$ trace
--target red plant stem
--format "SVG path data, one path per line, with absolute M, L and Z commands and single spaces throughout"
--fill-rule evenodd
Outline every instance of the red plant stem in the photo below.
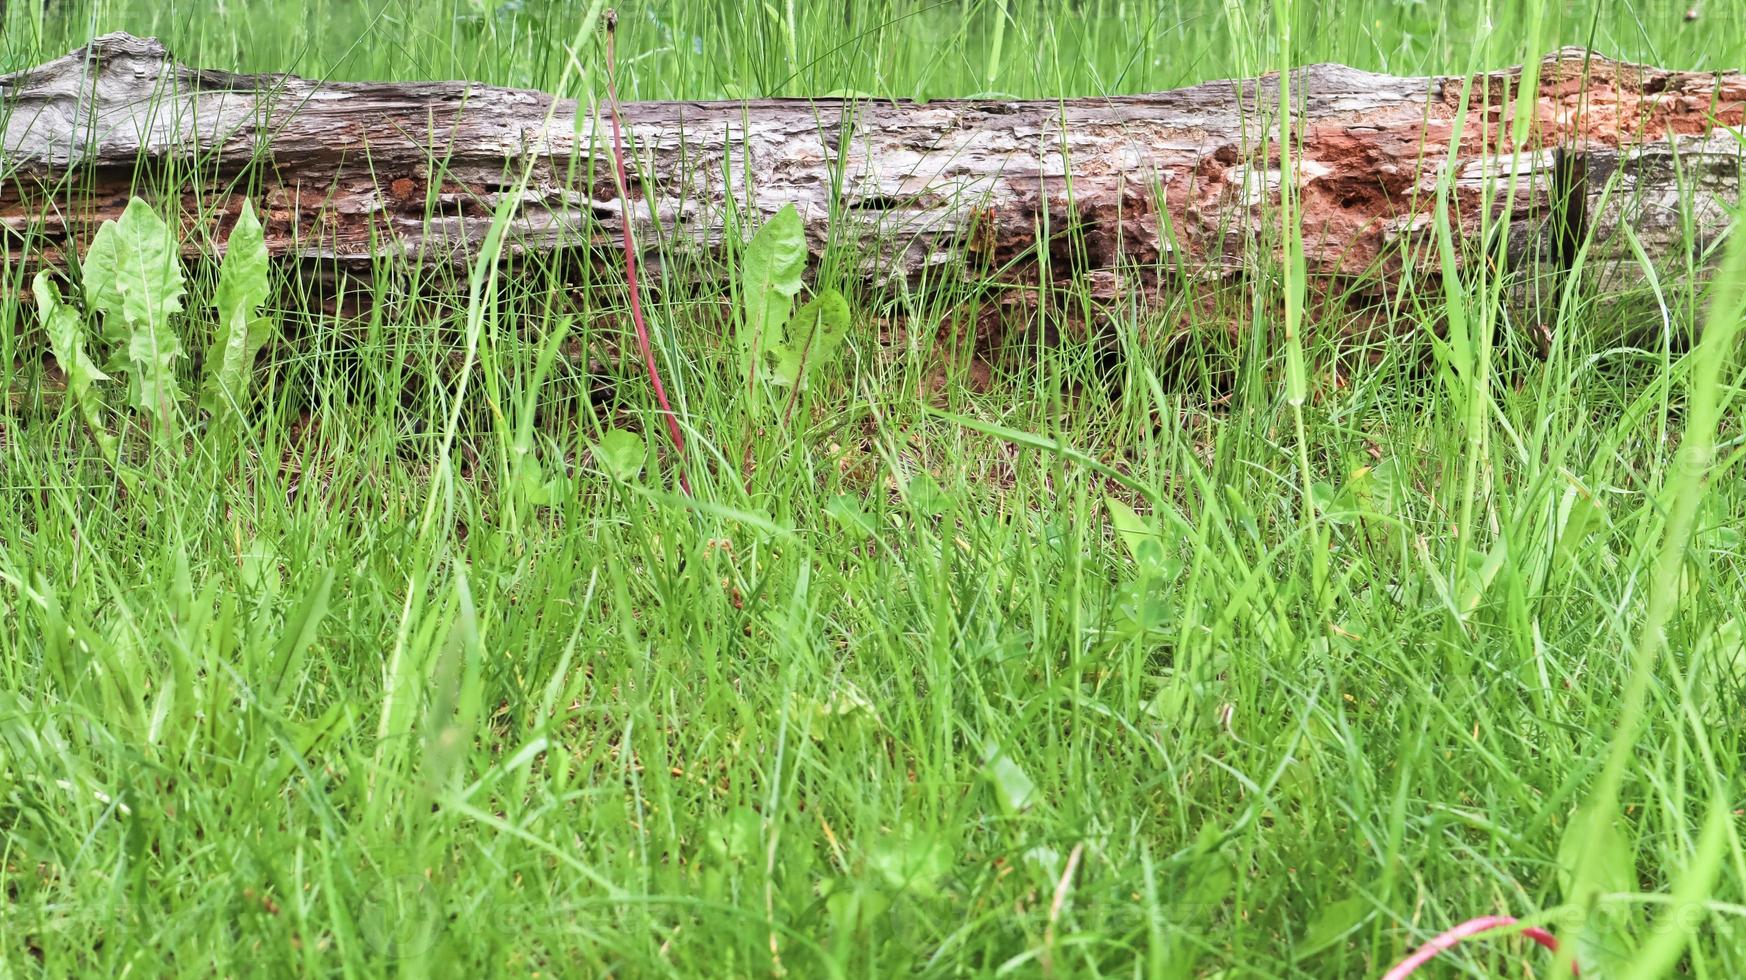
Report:
M 606 15 L 606 83 L 613 139 L 613 157 L 621 205 L 623 250 L 631 316 L 641 354 L 675 451 L 679 485 L 686 496 L 692 496 L 685 471 L 683 434 L 669 401 L 653 355 L 650 336 L 642 310 L 637 272 L 637 251 L 633 237 L 628 178 L 624 155 L 618 99 L 616 95 L 614 40 L 617 14 L 609 10 Z
M 1405 980 L 1421 966 L 1464 939 L 1498 928 L 1514 924 L 1518 920 L 1509 916 L 1486 916 L 1468 920 L 1440 934 L 1424 944 L 1388 972 L 1382 980 Z M 1549 933 L 1537 927 L 1528 927 L 1522 930 L 1523 935 L 1550 951 L 1555 952 L 1560 948 L 1557 940 Z M 1577 965 L 1572 963 L 1572 976 L 1579 975 Z

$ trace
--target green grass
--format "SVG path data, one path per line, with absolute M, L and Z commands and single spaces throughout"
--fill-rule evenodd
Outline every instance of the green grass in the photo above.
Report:
M 1207 306 L 1172 296 L 1157 310 L 1108 310 L 1110 340 L 971 352 L 976 299 L 960 290 L 862 297 L 846 354 L 803 396 L 791 421 L 751 430 L 729 320 L 713 292 L 674 285 L 651 294 L 667 379 L 686 422 L 695 500 L 680 497 L 615 283 L 570 289 L 538 271 L 498 281 L 499 303 L 403 302 L 390 275 L 359 321 L 284 310 L 246 427 L 213 425 L 166 449 L 132 419 L 123 430 L 126 480 L 113 476 L 35 351 L 30 308 L 0 301 L 0 975 L 751 975 L 1374 976 L 1431 934 L 1476 914 L 1535 916 L 1582 949 L 1588 976 L 1633 976 L 1624 961 L 1666 934 L 1690 939 L 1677 975 L 1746 975 L 1746 850 L 1741 846 L 1746 506 L 1737 373 L 1714 322 L 1697 354 L 1642 339 L 1659 309 L 1577 295 L 1549 316 L 1547 355 L 1511 320 L 1492 352 L 1435 347 L 1433 327 L 1499 316 L 1487 283 L 1407 288 L 1392 300 L 1389 337 L 1360 342 L 1312 308 L 1301 327 L 1301 405 L 1267 275 Z M 622 9 L 625 99 L 860 90 L 907 96 L 1131 92 L 1262 71 L 1287 60 L 1271 10 L 1234 24 L 1219 3 L 883 3 L 734 5 L 693 0 Z M 580 13 L 551 3 L 56 3 L 41 23 L 20 0 L 6 9 L 0 68 L 28 66 L 108 29 L 159 35 L 191 63 L 349 78 L 469 77 L 504 85 L 557 86 Z M 1373 2 L 1286 6 L 1293 63 L 1332 59 L 1390 72 L 1452 72 L 1521 61 L 1529 8 L 1499 4 L 1476 46 L 1477 6 Z M 1606 2 L 1545 11 L 1544 39 L 1683 68 L 1746 65 L 1746 11 L 1706 2 L 1696 25 L 1670 6 Z M 1552 963 L 1517 938 L 1468 943 L 1426 973 L 1494 977 Z M 591 449 L 611 426 L 644 432 L 651 464 L 629 481 L 608 477 Z M 1676 334 L 1702 321 L 1706 288 L 1670 277 L 1661 300 Z M 511 478 L 529 456 L 560 485 L 546 502 Z M 1719 418 L 1714 470 L 1680 448 Z M 1182 323 L 1203 340 L 1192 358 L 1155 341 Z M 1713 805 L 1726 815 L 1719 854 L 1698 847 Z M 1233 320 L 1273 341 L 1232 346 L 1217 340 Z M 1566 833 L 1585 802 L 1619 819 Z M 214 327 L 197 314 L 181 322 L 195 351 Z M 1119 535 L 1123 502 L 1149 529 Z

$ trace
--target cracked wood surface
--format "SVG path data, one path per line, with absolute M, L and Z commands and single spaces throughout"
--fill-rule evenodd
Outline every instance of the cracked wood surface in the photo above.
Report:
M 1280 189 L 1276 76 L 1139 96 L 1041 101 L 948 100 L 924 103 L 822 99 L 626 103 L 622 110 L 631 143 L 631 216 L 643 247 L 706 251 L 789 202 L 801 210 L 812 251 L 841 246 L 875 282 L 971 275 L 1034 283 L 1042 255 L 1057 278 L 1070 270 L 1106 287 L 1137 269 L 1214 278 L 1242 270 L 1271 239 Z M 508 237 L 513 251 L 613 249 L 625 214 L 611 177 L 604 110 L 534 92 L 463 83 L 322 83 L 285 75 L 243 75 L 180 65 L 154 40 L 111 33 L 57 61 L 0 78 L 0 225 L 9 263 L 62 262 L 138 189 L 182 213 L 190 254 L 217 251 L 245 194 L 254 198 L 275 255 L 362 265 L 389 254 L 428 264 L 464 262 L 482 241 L 494 209 L 526 165 L 532 168 Z M 1530 148 L 1518 156 L 1504 150 L 1520 68 L 1472 77 L 1393 77 L 1330 64 L 1298 70 L 1293 179 L 1300 192 L 1306 259 L 1312 275 L 1395 275 L 1409 265 L 1433 272 L 1432 212 L 1438 176 L 1449 168 L 1458 233 L 1472 239 L 1487 207 L 1512 210 L 1511 256 L 1568 264 L 1575 240 L 1593 230 L 1595 268 L 1614 267 L 1631 252 L 1618 226 L 1629 223 L 1652 255 L 1708 246 L 1724 228 L 1738 196 L 1746 75 L 1656 70 L 1565 48 L 1543 61 Z M 1468 101 L 1464 132 L 1454 132 L 1463 95 Z

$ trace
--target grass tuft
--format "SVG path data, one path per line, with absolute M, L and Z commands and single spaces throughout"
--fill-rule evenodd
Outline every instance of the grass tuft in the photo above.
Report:
M 1372 976 L 1454 922 L 1506 913 L 1554 931 L 1594 975 L 1746 976 L 1746 869 L 1740 835 L 1745 583 L 1738 256 L 1712 284 L 1648 260 L 1627 296 L 1577 285 L 1537 296 L 1533 325 L 1519 319 L 1517 283 L 1475 272 L 1354 303 L 1326 302 L 1292 262 L 1216 292 L 1113 305 L 1067 279 L 1049 304 L 1000 306 L 969 274 L 903 295 L 862 290 L 826 258 L 854 313 L 844 345 L 758 430 L 727 286 L 740 258 L 730 246 L 719 270 L 653 263 L 646 299 L 674 412 L 659 410 L 615 275 L 542 263 L 423 274 L 383 264 L 341 318 L 282 271 L 253 384 L 217 425 L 190 409 L 176 441 L 110 396 L 103 444 L 25 304 L 0 300 L 0 943 L 19 975 L 125 974 Z M 811 94 L 1068 96 L 1151 90 L 1329 59 L 1400 74 L 1517 63 L 1527 37 L 1680 68 L 1746 64 L 1746 7 L 1574 4 L 1234 3 L 995 0 L 733 5 L 674 0 L 620 10 L 618 82 L 625 99 Z M 0 71 L 40 63 L 110 29 L 159 35 L 189 63 L 340 78 L 457 78 L 602 95 L 591 16 L 549 0 L 242 3 L 237 0 L 15 0 L 0 12 Z M 1441 959 L 1476 975 L 1515 974 L 1534 952 L 1520 935 L 1464 944 Z M 188 352 L 222 334 L 198 275 L 173 323 Z M 667 418 L 682 424 L 691 496 L 672 491 Z M 198 357 L 174 364 L 181 390 L 198 389 Z M 1289 205 L 1274 226 L 1301 248 Z

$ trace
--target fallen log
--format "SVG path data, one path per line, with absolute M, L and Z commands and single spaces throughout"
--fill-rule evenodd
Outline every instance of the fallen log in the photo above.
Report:
M 1242 271 L 1275 242 L 1281 181 L 1296 181 L 1307 265 L 1312 275 L 1392 277 L 1411 267 L 1434 275 L 1433 210 L 1439 176 L 1452 175 L 1452 225 L 1465 241 L 1509 207 L 1511 261 L 1566 267 L 1591 232 L 1593 268 L 1632 254 L 1619 228 L 1628 224 L 1651 255 L 1706 248 L 1725 228 L 1738 194 L 1746 77 L 1737 72 L 1677 72 L 1617 62 L 1568 48 L 1542 62 L 1528 149 L 1511 154 L 1507 142 L 1520 68 L 1467 77 L 1392 77 L 1335 65 L 1307 66 L 1294 74 L 1296 148 L 1285 176 L 1278 156 L 1277 77 L 1214 82 L 1152 95 L 1048 101 L 950 100 L 926 103 L 828 99 L 627 103 L 622 110 L 630 145 L 630 218 L 645 249 L 711 251 L 788 203 L 800 209 L 814 256 L 834 247 L 879 282 L 968 274 L 1019 283 L 1074 273 L 1108 289 L 1130 271 L 1218 278 Z M 179 65 L 157 41 L 110 33 L 57 61 L 0 78 L 0 223 L 8 267 L 62 260 L 139 191 L 183 215 L 190 254 L 217 250 L 245 195 L 264 216 L 272 253 L 346 265 L 393 257 L 424 264 L 465 262 L 479 248 L 497 205 L 531 167 L 509 233 L 511 252 L 614 249 L 626 214 L 611 175 L 603 108 L 526 91 L 452 83 L 325 83 L 284 75 L 245 75 Z

